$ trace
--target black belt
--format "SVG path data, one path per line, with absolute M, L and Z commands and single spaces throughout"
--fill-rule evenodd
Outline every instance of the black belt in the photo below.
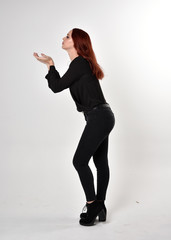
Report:
M 90 110 L 88 111 L 84 111 L 84 113 L 87 113 L 92 111 L 93 110 L 103 108 L 110 108 L 110 105 L 107 103 L 103 103 L 105 104 L 101 104 L 94 107 Z

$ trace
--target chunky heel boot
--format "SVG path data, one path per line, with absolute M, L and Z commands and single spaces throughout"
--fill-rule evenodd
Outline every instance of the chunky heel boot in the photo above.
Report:
M 104 210 L 105 209 L 102 209 L 98 216 L 99 216 L 99 221 L 103 222 L 106 221 L 106 214 Z
M 89 204 L 88 203 L 87 214 L 86 218 L 83 219 L 82 217 L 79 222 L 82 225 L 86 226 L 90 226 L 94 225 L 94 223 L 96 219 L 96 218 L 100 213 L 101 218 L 104 219 L 104 210 L 102 213 L 103 208 L 102 204 L 98 201 L 96 199 L 93 203 Z
M 99 201 L 101 203 L 104 211 L 105 217 L 102 216 L 101 218 L 99 215 L 99 221 L 106 221 L 107 211 L 106 207 L 104 203 L 104 200 L 96 200 Z M 85 219 L 87 216 L 87 212 L 84 213 L 83 211 L 80 215 L 80 218 Z M 88 208 L 89 204 L 86 203 L 86 204 L 83 209 L 84 212 L 85 208 Z

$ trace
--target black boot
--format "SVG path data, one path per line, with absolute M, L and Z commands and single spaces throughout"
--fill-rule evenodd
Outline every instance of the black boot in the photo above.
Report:
M 85 219 L 87 215 L 88 206 L 89 204 L 87 202 L 86 204 L 83 208 L 81 215 L 80 213 L 80 218 L 81 218 Z M 85 211 L 86 208 L 86 212 L 82 212 Z
M 90 226 L 94 225 L 95 220 L 98 215 L 99 217 L 99 219 L 105 219 L 106 217 L 106 215 L 102 205 L 99 201 L 95 200 L 95 201 L 89 204 L 88 203 L 85 205 L 88 205 L 87 209 L 86 218 L 81 218 L 79 222 L 80 224 L 86 226 Z
M 107 211 L 104 201 L 105 200 L 96 200 L 98 201 L 102 204 L 104 212 L 105 212 L 105 217 L 103 216 L 102 218 L 101 215 L 97 215 L 99 216 L 99 221 L 106 221 Z M 87 216 L 87 212 L 83 213 L 81 213 L 80 216 L 80 218 L 85 219 Z M 89 204 L 87 202 L 83 209 L 88 208 Z

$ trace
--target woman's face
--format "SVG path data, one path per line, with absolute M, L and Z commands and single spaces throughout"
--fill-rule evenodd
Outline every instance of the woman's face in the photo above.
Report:
M 67 35 L 67 37 L 66 35 L 63 39 L 62 46 L 63 49 L 68 50 L 74 48 L 74 43 L 72 37 L 72 30 L 70 30 Z

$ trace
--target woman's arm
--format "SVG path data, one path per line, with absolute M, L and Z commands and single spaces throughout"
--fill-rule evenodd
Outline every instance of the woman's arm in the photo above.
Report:
M 60 77 L 59 73 L 56 69 L 54 65 L 54 62 L 52 58 L 46 55 L 41 53 L 42 57 L 39 57 L 37 53 L 33 53 L 34 57 L 39 61 L 47 65 L 48 69 L 48 73 L 45 77 L 48 81 L 48 85 L 51 90 L 55 93 L 59 92 L 65 89 L 70 87 L 72 83 L 81 77 L 85 72 L 85 61 L 82 59 L 78 57 L 71 61 L 69 68 L 65 74 L 61 77 Z
M 61 78 L 59 73 L 56 69 L 54 65 L 49 66 L 49 71 L 47 75 L 45 77 L 48 81 L 48 85 L 51 90 L 55 93 L 60 92 L 65 89 L 70 87 L 72 83 L 79 79 L 84 73 L 83 68 L 81 65 L 81 64 L 78 59 L 76 59 L 70 64 L 69 68 L 65 74 L 64 74 Z

